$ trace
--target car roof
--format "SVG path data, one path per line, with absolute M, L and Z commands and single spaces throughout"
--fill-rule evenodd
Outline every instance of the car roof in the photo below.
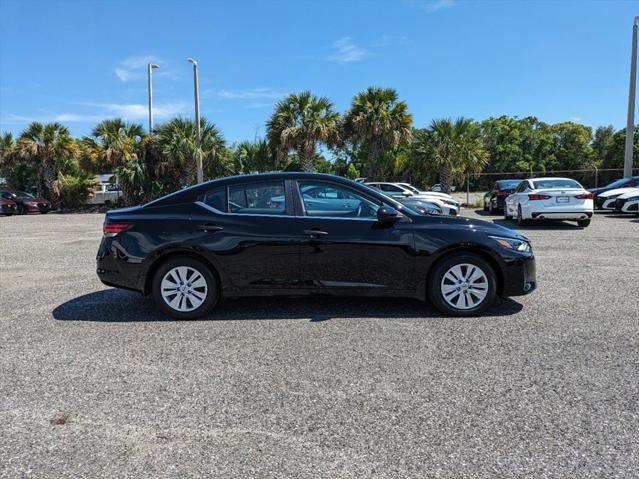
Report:
M 200 194 L 212 188 L 225 186 L 231 184 L 239 184 L 264 180 L 278 180 L 293 179 L 297 180 L 306 179 L 319 179 L 347 184 L 360 188 L 363 184 L 340 176 L 322 173 L 298 172 L 274 172 L 238 175 L 214 179 L 182 189 L 152 201 L 144 205 L 145 207 L 150 206 L 158 206 L 167 203 L 187 201 L 191 201 Z

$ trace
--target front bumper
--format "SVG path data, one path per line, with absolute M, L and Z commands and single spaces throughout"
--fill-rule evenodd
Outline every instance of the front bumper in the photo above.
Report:
M 536 265 L 534 255 L 508 260 L 503 270 L 503 282 L 502 295 L 506 297 L 511 296 L 519 296 L 528 294 L 535 290 L 537 286 L 536 275 Z
M 18 214 L 17 205 L 13 204 L 15 205 L 1 205 L 0 208 L 0 213 L 6 215 L 10 215 L 17 214 L 17 212 Z

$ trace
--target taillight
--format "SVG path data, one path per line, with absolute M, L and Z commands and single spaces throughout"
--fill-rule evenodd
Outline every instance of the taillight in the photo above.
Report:
M 278 208 L 280 206 L 280 202 L 274 201 L 271 200 L 270 203 L 270 207 L 273 208 Z
M 103 225 L 103 232 L 104 236 L 109 237 L 113 237 L 123 232 L 129 227 L 129 223 L 109 223 L 105 222 Z
M 588 192 L 589 193 L 579 194 L 581 195 L 576 195 L 575 198 L 580 199 L 593 199 L 593 194 Z
M 529 194 L 528 196 L 529 200 L 546 200 L 551 198 L 551 196 L 550 195 L 540 194 Z
M 509 193 L 505 191 L 497 191 L 496 194 L 496 196 L 505 196 L 509 195 Z

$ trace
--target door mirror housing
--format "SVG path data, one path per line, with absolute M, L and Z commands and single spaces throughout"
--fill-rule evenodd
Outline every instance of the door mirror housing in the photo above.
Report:
M 380 223 L 385 224 L 391 224 L 397 222 L 401 218 L 401 214 L 395 209 L 389 206 L 382 205 L 377 211 L 377 218 Z
M 413 196 L 413 193 L 409 191 L 403 191 L 402 194 L 404 197 L 409 197 Z

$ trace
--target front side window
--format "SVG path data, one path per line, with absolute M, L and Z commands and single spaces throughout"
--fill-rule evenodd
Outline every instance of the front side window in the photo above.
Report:
M 330 183 L 308 181 L 306 182 L 299 182 L 299 187 L 304 207 L 304 214 L 307 216 L 315 216 L 341 218 L 376 218 L 377 210 L 380 206 L 380 204 L 354 190 L 343 186 Z
M 204 195 L 203 202 L 210 207 L 222 212 L 227 212 L 226 188 L 221 188 L 209 191 Z
M 286 215 L 286 198 L 284 185 L 284 181 L 265 181 L 240 185 L 228 186 L 228 212 L 232 213 L 243 214 Z

